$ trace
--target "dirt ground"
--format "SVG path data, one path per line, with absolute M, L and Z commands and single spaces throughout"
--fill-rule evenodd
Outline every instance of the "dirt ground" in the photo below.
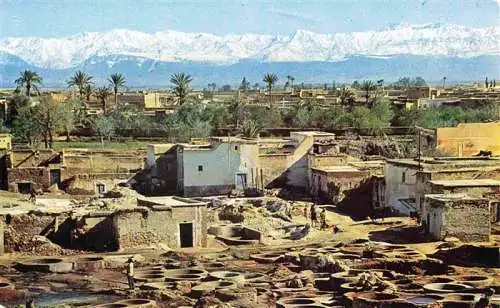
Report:
M 178 283 L 172 284 L 171 288 L 159 291 L 150 291 L 142 289 L 128 292 L 125 272 L 125 262 L 130 255 L 136 258 L 137 272 L 155 265 L 161 264 L 173 258 L 185 268 L 201 262 L 222 262 L 224 270 L 235 270 L 262 273 L 270 273 L 270 278 L 282 271 L 289 275 L 296 275 L 285 267 L 279 268 L 274 264 L 262 264 L 251 259 L 250 255 L 267 251 L 300 251 L 318 247 L 332 247 L 333 243 L 347 243 L 362 239 L 378 242 L 385 242 L 401 244 L 427 255 L 434 254 L 443 242 L 428 242 L 420 236 L 415 220 L 405 217 L 393 217 L 374 220 L 355 221 L 349 216 L 337 211 L 333 205 L 323 205 L 318 207 L 318 211 L 325 206 L 327 225 L 337 225 L 342 231 L 334 234 L 331 228 L 322 230 L 314 226 L 305 237 L 298 240 L 290 240 L 282 228 L 291 225 L 303 226 L 311 221 L 304 216 L 305 209 L 309 209 L 311 203 L 298 201 L 293 203 L 292 216 L 291 221 L 284 221 L 261 206 L 250 205 L 243 200 L 238 209 L 244 216 L 243 224 L 263 232 L 263 244 L 256 246 L 231 247 L 217 241 L 213 236 L 209 236 L 210 247 L 206 248 L 187 248 L 169 252 L 163 249 L 152 249 L 140 248 L 112 253 L 96 254 L 92 253 L 66 257 L 70 260 L 90 256 L 99 256 L 111 261 L 112 266 L 97 270 L 63 273 L 20 272 L 12 266 L 17 262 L 40 258 L 44 256 L 25 256 L 17 254 L 5 254 L 0 257 L 0 282 L 10 282 L 16 288 L 7 290 L 0 288 L 0 302 L 9 307 L 16 307 L 23 304 L 29 298 L 35 298 L 39 307 L 92 307 L 99 303 L 109 303 L 120 299 L 133 298 L 150 298 L 156 300 L 160 307 L 170 307 L 193 306 L 196 300 L 186 295 L 188 289 L 195 285 Z M 471 274 L 486 275 L 500 282 L 500 269 L 484 267 L 464 267 L 454 266 L 454 275 Z M 0 205 L 4 206 L 15 203 L 23 204 L 28 201 L 19 200 L 18 194 L 2 193 L 0 197 Z M 275 299 L 259 295 L 257 303 L 247 306 L 243 303 L 238 307 L 275 307 Z M 270 202 L 286 204 L 285 200 L 271 200 Z M 495 235 L 492 245 L 499 239 Z M 216 215 L 222 208 L 214 210 Z

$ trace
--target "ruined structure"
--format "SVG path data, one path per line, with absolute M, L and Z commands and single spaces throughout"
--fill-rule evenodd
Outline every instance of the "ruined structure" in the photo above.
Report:
M 485 198 L 475 198 L 465 194 L 430 194 L 425 196 L 425 204 L 424 202 L 425 214 L 423 217 L 423 223 L 427 232 L 436 240 L 443 240 L 447 237 L 455 237 L 463 241 L 489 241 L 491 230 L 491 201 Z
M 386 190 L 385 191 L 385 205 L 400 213 L 408 215 L 412 212 L 421 213 L 424 196 L 427 192 L 428 182 L 436 180 L 458 180 L 489 179 L 500 180 L 500 160 L 496 158 L 467 157 L 469 158 L 445 157 L 441 158 L 404 159 L 388 160 L 384 170 Z
M 113 198 L 104 198 L 91 202 L 89 206 L 82 208 L 74 208 L 73 204 L 62 199 L 59 206 L 55 200 L 39 200 L 39 204 L 25 204 L 13 210 L 9 208 L 0 210 L 0 215 L 5 223 L 5 252 L 37 252 L 37 238 L 43 243 L 43 237 L 64 248 L 80 249 L 96 251 L 113 251 L 137 247 L 144 247 L 160 244 L 173 248 L 188 247 L 205 247 L 207 230 L 206 215 L 206 203 L 184 198 L 174 197 L 164 197 L 124 196 L 119 193 L 113 192 Z M 44 251 L 51 254 L 55 252 Z
M 69 193 L 82 195 L 89 194 L 101 194 L 121 182 L 125 182 L 133 175 L 144 167 L 144 153 L 140 151 L 125 151 L 78 149 L 65 149 L 59 152 L 48 149 L 34 151 L 30 149 L 18 149 L 13 151 L 9 158 L 11 167 L 6 170 L 9 184 L 8 189 L 14 192 L 29 193 L 32 189 L 44 191 L 52 187 L 64 190 Z

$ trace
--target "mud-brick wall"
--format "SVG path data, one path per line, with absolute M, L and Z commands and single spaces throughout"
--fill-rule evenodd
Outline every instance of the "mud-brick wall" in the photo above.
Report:
M 121 155 L 114 153 L 103 153 L 73 154 L 68 154 L 64 153 L 63 161 L 65 169 L 64 174 L 65 177 L 70 177 L 77 174 L 94 173 L 120 173 L 142 169 L 144 165 L 145 153 Z
M 31 168 L 14 168 L 8 169 L 8 175 L 9 191 L 17 191 L 17 183 L 22 182 L 31 182 L 35 183 L 35 188 L 46 189 L 51 186 L 50 170 L 48 168 L 40 167 L 35 167 Z
M 191 207 L 177 207 L 170 210 L 149 210 L 119 213 L 116 214 L 116 231 L 118 244 L 120 249 L 143 246 L 161 243 L 165 244 L 171 248 L 176 248 L 180 247 L 179 223 L 186 222 L 193 222 L 194 234 L 194 241 L 196 246 L 206 247 L 206 232 L 207 228 L 206 219 L 206 206 L 193 206 Z
M 83 227 L 85 232 L 81 240 L 78 245 L 83 248 L 95 251 L 114 251 L 119 249 L 116 231 L 116 216 L 110 215 L 89 215 L 84 217 L 84 222 Z
M 287 154 L 270 154 L 268 155 L 259 155 L 259 161 L 261 169 L 264 187 L 274 188 L 275 187 L 283 187 L 286 183 L 286 175 L 284 174 L 288 167 L 287 162 Z M 260 183 L 261 178 L 257 178 L 258 182 Z
M 493 155 L 500 155 L 500 123 L 495 122 L 493 123 L 460 123 L 457 127 L 445 128 L 438 128 L 436 132 L 437 136 L 437 147 L 439 149 L 457 156 L 471 156 L 476 154 L 483 150 L 492 151 Z
M 490 206 L 489 201 L 485 199 L 479 200 L 456 200 L 448 203 L 444 210 L 444 224 L 441 232 L 443 237 L 448 236 L 456 237 L 464 241 L 489 241 L 491 229 L 490 216 Z
M 5 216 L 4 242 L 5 248 L 5 252 L 11 253 L 14 252 L 29 252 L 33 250 L 33 237 L 37 235 L 50 236 L 52 230 L 54 225 L 56 216 L 57 216 L 59 221 L 66 219 L 61 215 L 55 215 L 55 216 L 39 214 L 23 214 L 17 215 Z

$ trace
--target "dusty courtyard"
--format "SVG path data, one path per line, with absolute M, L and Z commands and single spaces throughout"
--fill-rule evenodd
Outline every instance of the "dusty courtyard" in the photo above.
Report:
M 95 253 L 90 251 L 64 248 L 46 239 L 37 239 L 43 242 L 22 251 L 7 253 L 1 256 L 0 302 L 6 307 L 22 306 L 31 298 L 38 307 L 149 307 L 377 307 L 378 303 L 401 307 L 456 307 L 463 304 L 473 305 L 480 304 L 483 296 L 490 289 L 499 291 L 498 237 L 494 234 L 492 243 L 460 243 L 453 239 L 445 242 L 428 242 L 414 220 L 407 217 L 390 217 L 357 221 L 328 204 L 317 205 L 318 221 L 324 207 L 327 227 L 321 228 L 318 223 L 311 227 L 311 201 L 288 201 L 276 197 L 246 198 L 219 197 L 208 199 L 207 226 L 215 228 L 225 228 L 229 226 L 244 226 L 259 233 L 261 237 L 258 242 L 240 243 L 244 238 L 229 237 L 229 244 L 220 236 L 208 233 L 206 247 L 172 249 L 162 244 L 144 245 L 112 252 Z M 30 205 L 17 194 L 3 194 L 0 199 L 2 206 L 13 210 Z M 50 196 L 50 202 L 39 198 L 38 205 L 48 211 L 55 211 L 69 202 L 62 197 Z M 136 288 L 129 291 L 125 272 L 126 262 L 130 257 L 134 259 Z M 127 206 L 127 195 L 107 206 Z M 491 304 L 499 301 L 494 295 L 489 300 Z M 81 205 L 82 201 L 72 201 Z

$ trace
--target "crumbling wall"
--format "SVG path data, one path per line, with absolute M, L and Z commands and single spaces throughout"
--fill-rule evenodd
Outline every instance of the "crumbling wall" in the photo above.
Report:
M 111 174 L 86 174 L 78 175 L 66 180 L 63 184 L 66 191 L 71 194 L 78 195 L 93 195 L 97 193 L 96 186 L 98 184 L 104 184 L 106 191 L 113 189 L 119 182 L 125 182 L 130 175 L 127 173 L 123 174 L 117 173 Z
M 54 233 L 54 227 L 57 223 L 56 218 L 61 219 L 65 219 L 65 215 L 54 215 L 38 213 L 27 213 L 29 214 L 11 215 L 5 215 L 5 222 L 4 238 L 5 252 L 11 253 L 15 252 L 32 253 L 39 253 L 43 254 L 44 250 L 40 250 L 37 246 L 36 236 L 51 237 Z M 54 251 L 44 251 L 48 254 L 52 254 Z
M 179 223 L 186 222 L 192 222 L 195 234 L 194 239 L 195 246 L 206 247 L 206 229 L 207 231 L 205 207 L 192 206 L 188 207 L 180 207 L 162 210 L 153 210 L 141 209 L 141 211 L 132 211 L 116 213 L 116 218 L 115 222 L 116 226 L 117 241 L 120 249 L 143 246 L 162 243 L 167 245 L 171 248 L 176 248 L 180 247 L 179 236 Z
M 442 240 L 447 237 L 455 237 L 461 240 L 470 242 L 475 241 L 489 241 L 491 229 L 490 202 L 486 199 L 475 199 L 461 198 L 446 200 L 438 200 L 431 198 L 426 198 L 426 202 L 427 214 L 424 218 L 426 223 L 429 224 L 428 229 L 430 234 L 437 240 Z
M 30 182 L 34 183 L 36 189 L 42 189 L 44 190 L 50 187 L 51 185 L 50 169 L 43 167 L 28 167 L 24 168 L 12 168 L 8 169 L 8 175 L 9 191 L 17 192 L 18 189 L 17 184 L 21 182 Z
M 11 155 L 12 163 L 13 168 L 24 167 L 37 167 L 44 163 L 56 154 L 56 152 L 50 149 L 43 149 L 35 151 L 31 150 L 14 150 Z
M 444 211 L 444 224 L 441 237 L 449 236 L 456 237 L 464 241 L 489 241 L 491 229 L 490 216 L 490 205 L 487 199 L 480 200 L 458 200 L 450 202 Z

